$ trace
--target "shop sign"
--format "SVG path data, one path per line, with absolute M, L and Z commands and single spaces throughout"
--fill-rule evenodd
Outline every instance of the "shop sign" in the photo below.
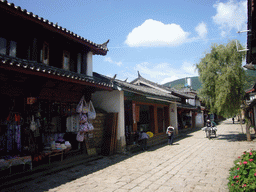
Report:
M 27 97 L 27 104 L 31 105 L 35 103 L 36 102 L 36 98 L 34 97 Z

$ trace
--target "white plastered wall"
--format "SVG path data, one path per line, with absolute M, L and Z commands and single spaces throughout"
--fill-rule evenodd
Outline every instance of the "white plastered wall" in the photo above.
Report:
M 125 92 L 116 90 L 114 91 L 95 91 L 97 92 L 93 93 L 92 98 L 93 103 L 96 108 L 100 108 L 106 111 L 107 112 L 111 112 L 118 113 L 118 129 L 117 127 L 118 152 L 120 152 L 125 148 L 126 144 L 125 138 L 124 117 L 124 93 Z
M 87 67 L 86 72 L 87 74 L 85 75 L 92 76 L 93 76 L 93 62 L 92 58 L 93 54 L 92 52 L 88 52 L 87 55 Z
M 178 132 L 178 128 L 177 113 L 177 104 L 175 103 L 173 103 L 169 105 L 169 112 L 170 116 L 169 114 L 170 118 L 170 125 L 172 125 L 175 129 L 175 133 L 177 136 Z
M 202 111 L 201 113 L 197 113 L 196 117 L 195 118 L 196 128 L 200 128 L 204 127 L 204 114 Z

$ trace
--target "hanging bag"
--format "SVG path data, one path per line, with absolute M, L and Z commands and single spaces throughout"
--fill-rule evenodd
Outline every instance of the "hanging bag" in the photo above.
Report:
M 32 119 L 30 125 L 30 129 L 33 131 L 37 130 L 36 129 L 36 123 L 34 119 L 34 116 L 32 114 Z
M 84 138 L 84 133 L 81 133 L 80 130 L 77 134 L 76 139 L 78 142 L 83 142 Z
M 88 113 L 88 106 L 86 102 L 85 103 L 85 99 L 83 105 L 82 109 L 82 113 Z
M 94 128 L 92 124 L 93 123 L 88 123 L 88 130 L 90 131 L 94 130 Z
M 91 100 L 90 99 L 89 105 L 88 118 L 89 119 L 95 119 L 96 117 L 96 112 Z
M 76 112 L 79 113 L 88 113 L 88 106 L 84 98 L 84 96 L 82 96 L 82 97 L 78 104 L 76 108 Z
M 84 124 L 80 124 L 80 131 L 84 132 L 88 132 L 89 131 L 88 124 L 89 123 L 82 123 Z

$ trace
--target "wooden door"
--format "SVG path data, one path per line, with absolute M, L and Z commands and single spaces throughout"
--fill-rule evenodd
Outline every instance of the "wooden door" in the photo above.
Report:
M 117 137 L 118 119 L 118 113 L 108 113 L 106 118 L 104 134 L 103 139 L 102 151 L 101 151 L 103 155 L 111 155 L 115 153 L 116 152 L 117 142 Z

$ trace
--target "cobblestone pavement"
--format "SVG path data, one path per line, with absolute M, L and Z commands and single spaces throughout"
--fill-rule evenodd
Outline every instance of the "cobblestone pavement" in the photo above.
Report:
M 54 191 L 58 192 L 65 191 L 77 191 L 100 192 L 104 191 L 111 192 L 127 192 L 125 191 L 144 192 L 150 191 L 163 192 L 169 191 L 186 192 L 192 191 L 194 192 L 219 191 L 223 192 L 228 191 L 227 186 L 229 170 L 233 165 L 233 161 L 245 151 L 256 148 L 255 141 L 249 142 L 245 141 L 246 137 L 242 132 L 240 124 L 235 124 L 229 119 L 218 125 L 217 138 L 206 139 L 204 132 L 200 130 L 189 134 L 186 138 L 176 139 L 174 145 L 164 145 L 152 148 L 147 151 L 134 154 L 120 155 L 116 155 L 85 164 L 80 165 L 67 170 L 46 176 L 3 190 L 4 191 Z M 243 125 L 244 130 L 246 125 Z

